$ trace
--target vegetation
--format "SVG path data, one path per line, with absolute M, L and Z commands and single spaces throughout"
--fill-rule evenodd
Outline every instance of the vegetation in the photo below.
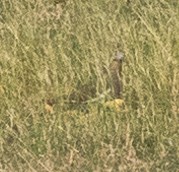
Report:
M 94 171 L 141 171 L 174 172 L 179 169 L 179 123 L 178 119 L 179 109 L 179 0 L 157 0 L 136 0 L 131 2 L 124 0 L 79 0 L 57 1 L 53 2 L 45 0 L 32 1 L 24 0 L 13 1 L 1 0 L 0 5 L 0 139 L 0 171 L 41 171 L 46 172 L 71 171 L 75 172 Z M 120 111 L 104 106 L 104 101 L 110 100 L 110 94 L 107 90 L 105 74 L 102 69 L 107 69 L 114 55 L 117 45 L 126 54 L 123 66 L 123 93 L 124 105 Z M 45 111 L 43 99 L 56 98 L 56 103 L 51 111 Z M 99 95 L 106 93 L 105 100 L 98 99 Z

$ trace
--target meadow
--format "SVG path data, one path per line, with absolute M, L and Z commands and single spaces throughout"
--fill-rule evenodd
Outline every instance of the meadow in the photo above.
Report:
M 137 0 L 133 1 L 119 0 L 77 0 L 57 1 L 39 0 L 35 1 L 21 0 L 14 1 L 0 0 L 0 7 L 0 172 L 7 172 L 60 172 L 70 171 L 75 172 L 90 172 L 94 171 L 111 172 L 119 171 L 124 172 L 136 171 L 147 172 L 177 172 L 179 168 L 179 45 L 179 0 Z M 103 69 L 107 69 L 118 46 L 125 55 L 123 66 L 123 106 L 118 110 L 104 106 L 104 102 L 111 99 L 106 87 L 106 79 Z M 53 98 L 57 101 L 51 111 L 45 109 L 44 100 Z M 103 94 L 105 98 L 97 99 Z

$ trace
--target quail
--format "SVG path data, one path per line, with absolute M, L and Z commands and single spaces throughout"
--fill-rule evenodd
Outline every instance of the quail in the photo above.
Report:
M 124 57 L 123 53 L 118 51 L 116 54 L 116 55 L 113 60 L 109 67 L 110 75 L 112 84 L 113 96 L 116 100 L 117 99 L 122 97 L 122 80 L 121 82 L 122 76 L 122 67 L 123 55 Z

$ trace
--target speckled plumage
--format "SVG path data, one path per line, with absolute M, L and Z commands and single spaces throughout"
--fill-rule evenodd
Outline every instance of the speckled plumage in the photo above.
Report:
M 122 74 L 122 64 L 123 54 L 121 52 L 117 52 L 117 54 L 113 60 L 109 67 L 111 78 L 113 90 L 114 98 L 121 98 L 122 94 L 122 80 L 121 82 Z

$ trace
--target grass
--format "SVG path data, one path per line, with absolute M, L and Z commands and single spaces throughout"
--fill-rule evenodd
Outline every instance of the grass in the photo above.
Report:
M 138 0 L 128 3 L 124 0 L 98 1 L 69 0 L 56 5 L 52 2 L 39 0 L 30 2 L 26 0 L 14 2 L 4 0 L 0 2 L 0 110 L 0 171 L 44 171 L 127 171 L 141 171 L 174 172 L 179 170 L 179 127 L 178 123 L 179 107 L 179 26 L 179 4 L 177 0 L 146 1 Z M 125 59 L 123 69 L 123 97 L 125 104 L 119 112 L 112 108 L 105 107 L 102 100 L 90 101 L 106 92 L 106 96 L 110 97 L 106 87 L 106 80 L 102 69 L 107 68 L 118 45 L 125 54 Z M 58 99 L 51 114 L 44 109 L 43 99 L 52 98 Z M 74 105 L 69 102 L 73 99 L 77 103 Z M 80 101 L 87 100 L 85 104 Z

